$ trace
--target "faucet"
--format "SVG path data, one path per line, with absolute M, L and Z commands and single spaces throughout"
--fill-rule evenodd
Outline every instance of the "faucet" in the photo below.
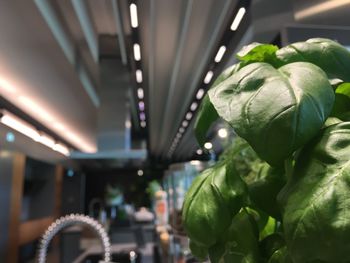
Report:
M 76 224 L 81 224 L 89 227 L 97 233 L 102 242 L 104 253 L 103 261 L 99 263 L 105 263 L 110 262 L 111 254 L 111 247 L 109 238 L 105 230 L 102 225 L 92 218 L 91 217 L 79 214 L 71 214 L 58 219 L 50 225 L 42 237 L 39 245 L 38 258 L 38 263 L 45 263 L 46 259 L 48 246 L 53 237 L 61 230 L 66 227 Z

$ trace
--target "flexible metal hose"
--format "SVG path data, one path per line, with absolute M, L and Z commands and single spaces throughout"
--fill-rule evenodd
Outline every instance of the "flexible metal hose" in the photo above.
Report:
M 39 245 L 38 258 L 38 263 L 45 263 L 46 259 L 48 246 L 53 237 L 61 230 L 66 227 L 77 224 L 81 224 L 87 226 L 96 232 L 101 240 L 104 252 L 104 262 L 110 262 L 111 253 L 110 255 L 111 246 L 109 238 L 105 230 L 101 224 L 91 217 L 79 214 L 71 214 L 58 219 L 50 225 L 42 237 Z

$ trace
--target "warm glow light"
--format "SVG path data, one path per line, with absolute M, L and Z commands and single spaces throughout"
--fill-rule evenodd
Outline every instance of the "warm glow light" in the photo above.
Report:
M 89 153 L 94 153 L 96 152 L 96 148 L 94 146 L 84 142 L 82 139 L 75 134 L 69 131 L 66 131 L 64 134 L 69 140 L 72 144 L 78 146 L 76 147 L 80 149 L 84 152 Z
M 69 149 L 65 146 L 61 144 L 58 143 L 54 145 L 53 150 L 58 152 L 66 156 L 69 156 L 70 154 L 70 153 Z
M 126 120 L 125 123 L 125 128 L 130 129 L 132 125 L 130 120 Z
M 195 165 L 199 165 L 200 163 L 200 161 L 198 160 L 194 160 L 190 161 L 190 164 Z
M 216 61 L 214 62 L 218 62 L 216 63 L 220 62 L 224 54 L 225 54 L 226 48 L 225 46 L 221 46 L 218 51 L 216 55 L 214 60 Z
M 46 112 L 48 111 L 45 110 L 32 100 L 27 97 L 23 96 L 20 96 L 19 99 L 20 102 L 31 112 L 36 114 L 36 117 L 47 122 L 51 122 L 53 121 L 53 117 Z
M 133 28 L 137 28 L 138 26 L 138 20 L 137 7 L 133 2 L 130 6 L 130 13 L 131 21 L 131 25 Z
M 228 135 L 227 129 L 223 128 L 222 128 L 218 130 L 218 136 L 221 138 L 226 138 Z
M 2 90 L 9 93 L 16 93 L 17 90 L 8 82 L 5 80 L 1 78 L 0 79 L 0 90 Z
M 30 138 L 37 141 L 38 140 L 40 136 L 36 128 L 25 122 L 20 119 L 14 115 L 6 111 L 3 111 L 0 113 L 4 115 L 0 118 L 0 122 L 5 125 Z
M 141 83 L 143 79 L 142 75 L 142 71 L 139 69 L 137 70 L 136 71 L 136 79 L 137 83 Z
M 317 4 L 311 6 L 295 13 L 295 16 L 296 20 L 304 19 L 305 18 L 324 12 L 329 12 L 333 9 L 334 9 L 350 4 L 350 0 L 334 0 L 332 1 L 327 1 Z
M 212 71 L 208 71 L 204 79 L 204 83 L 207 84 L 210 82 L 213 76 L 213 72 Z
M 230 29 L 233 31 L 236 31 L 238 27 L 246 12 L 246 9 L 243 7 L 241 7 L 238 11 L 236 17 L 234 19 Z
M 137 93 L 139 99 L 143 99 L 144 97 L 144 92 L 142 88 L 138 88 Z
M 141 127 L 144 128 L 146 127 L 146 121 L 141 121 L 140 124 Z
M 145 121 L 146 117 L 144 112 L 141 112 L 140 115 L 140 119 L 141 121 Z
M 199 89 L 197 92 L 196 97 L 199 101 L 203 96 L 205 91 L 203 90 L 205 89 Z
M 204 145 L 205 148 L 209 150 L 212 149 L 213 146 L 212 143 L 208 142 L 207 141 Z
M 138 44 L 134 44 L 133 46 L 134 54 L 134 58 L 136 61 L 140 61 L 141 60 L 141 56 L 140 45 Z
M 60 123 L 56 123 L 53 125 L 54 129 L 61 131 L 65 130 L 65 127 Z
M 55 140 L 52 138 L 44 134 L 42 134 L 37 141 L 42 144 L 50 148 L 53 148 L 55 145 Z
M 39 134 L 35 127 L 27 123 L 16 116 L 4 110 L 4 111 L 1 112 L 2 116 L 0 119 L 0 123 L 1 123 L 34 140 L 35 141 L 40 143 L 50 148 L 55 151 L 59 152 L 65 156 L 69 156 L 70 153 L 68 148 L 65 146 L 61 144 L 56 144 L 54 139 L 51 137 L 45 134 Z
M 188 121 L 189 120 L 192 118 L 193 114 L 190 112 L 188 112 L 185 117 Z
M 198 105 L 196 102 L 193 102 L 190 107 L 191 110 L 194 111 L 197 109 Z
M 140 111 L 144 111 L 145 109 L 145 105 L 143 101 L 141 101 L 137 104 L 139 105 L 139 109 Z

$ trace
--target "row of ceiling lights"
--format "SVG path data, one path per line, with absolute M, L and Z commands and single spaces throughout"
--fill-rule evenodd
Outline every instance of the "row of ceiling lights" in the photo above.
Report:
M 0 78 L 0 94 L 4 94 L 6 98 L 7 97 L 17 97 L 17 101 L 21 104 L 25 111 L 34 116 L 39 121 L 47 127 L 53 130 L 58 133 L 62 133 L 62 137 L 66 139 L 80 150 L 84 152 L 95 152 L 96 148 L 87 142 L 82 138 L 68 129 L 67 127 L 60 122 L 46 109 L 40 105 L 33 99 L 23 94 L 20 89 L 8 81 L 3 78 Z M 10 127 L 12 128 L 16 130 L 16 128 Z M 24 132 L 18 131 L 22 133 Z
M 187 112 L 183 121 L 173 141 L 168 153 L 168 157 L 171 157 L 176 149 L 188 126 L 190 121 L 194 115 L 197 108 L 200 102 L 206 93 L 205 89 L 201 87 L 197 92 L 195 97 L 195 101 L 191 103 L 189 111 Z M 235 17 L 230 27 L 230 31 L 236 31 L 238 28 L 246 12 L 246 7 L 240 7 L 237 12 Z M 214 58 L 215 63 L 220 63 L 227 49 L 225 45 L 221 45 Z M 206 89 L 208 85 L 212 80 L 214 73 L 211 69 L 206 74 L 202 82 L 206 85 L 205 87 Z M 209 141 L 203 145 L 208 150 L 212 149 L 213 145 Z M 201 154 L 203 153 L 202 149 L 198 149 L 196 154 Z M 225 132 L 221 131 L 221 135 Z M 226 137 L 227 135 L 227 129 L 226 131 Z M 222 136 L 219 134 L 220 138 Z
M 141 69 L 137 68 L 135 72 L 136 81 L 138 86 L 137 90 L 138 104 L 140 127 L 145 128 L 146 126 L 146 118 L 144 97 L 144 90 L 141 85 L 142 85 L 143 79 L 143 74 Z M 137 7 L 135 3 L 133 3 L 129 5 L 130 13 L 131 25 L 133 29 L 137 29 L 139 25 L 138 18 L 138 14 Z M 139 62 L 141 61 L 141 51 L 140 44 L 138 43 L 134 43 L 133 46 L 134 61 Z
M 5 110 L 0 110 L 0 123 L 1 123 L 14 130 L 30 138 L 36 142 L 40 143 L 66 156 L 70 156 L 70 151 L 67 146 L 61 143 L 56 141 L 55 139 L 48 135 L 42 132 L 37 129 L 32 125 L 24 121 L 18 117 L 11 113 Z

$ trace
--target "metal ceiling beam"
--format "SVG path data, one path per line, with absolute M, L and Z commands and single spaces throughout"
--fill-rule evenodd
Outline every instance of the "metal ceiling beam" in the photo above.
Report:
M 52 2 L 47 0 L 34 0 L 36 5 L 43 17 L 47 24 L 70 64 L 72 65 L 76 72 L 82 85 L 90 99 L 95 107 L 99 107 L 100 103 L 99 95 L 98 97 L 94 83 L 86 65 L 80 58 L 79 53 L 67 27 L 61 17 L 56 8 L 54 7 Z
M 158 133 L 155 121 L 152 117 L 155 116 L 155 109 L 154 105 L 156 105 L 153 100 L 155 100 L 156 97 L 154 93 L 155 65 L 155 37 L 156 39 L 155 25 L 156 7 L 155 0 L 150 0 L 150 35 L 149 42 L 150 40 L 149 47 L 149 74 L 148 78 L 149 82 L 148 86 L 149 92 L 149 112 L 148 125 L 150 133 L 149 137 L 150 143 L 149 142 L 151 152 L 154 153 L 157 142 L 152 140 L 155 138 L 151 135 L 159 134 Z
M 161 126 L 164 129 L 163 134 L 168 134 L 172 132 L 169 130 L 173 128 L 167 123 L 169 119 L 168 117 L 171 113 L 172 104 L 171 102 L 175 92 L 182 59 L 183 55 L 184 48 L 185 46 L 190 24 L 193 5 L 194 0 L 188 0 L 187 3 L 182 26 L 180 34 L 177 48 L 176 52 L 174 65 L 173 70 L 171 75 L 170 84 L 168 92 L 168 97 L 167 95 L 165 106 L 166 104 L 165 112 L 163 112 L 163 117 L 161 121 Z M 158 147 L 156 151 L 161 153 L 164 146 L 169 139 L 168 137 L 162 136 L 160 141 L 157 145 Z
M 83 32 L 90 51 L 94 61 L 97 62 L 98 60 L 98 44 L 97 35 L 92 19 L 91 15 L 88 8 L 85 0 L 71 0 L 73 7 L 81 27 Z
M 230 6 L 235 2 L 231 1 L 225 1 L 222 11 L 220 15 L 217 20 L 216 26 L 211 38 L 207 46 L 206 52 L 203 54 L 203 58 L 200 63 L 200 64 L 194 74 L 193 80 L 188 90 L 193 93 L 195 92 L 199 84 L 202 80 L 203 73 L 208 69 L 206 68 L 214 47 L 216 47 L 220 32 L 222 28 L 221 28 L 229 11 L 231 10 Z M 179 127 L 188 109 L 188 106 L 187 107 L 183 107 L 179 109 L 179 113 L 177 116 L 174 127 Z M 168 137 L 167 145 L 163 148 L 162 156 L 165 158 L 172 142 L 172 140 L 175 136 L 178 130 L 173 130 L 170 137 Z M 188 96 L 184 98 L 184 105 L 190 105 L 192 101 L 193 96 Z
M 120 6 L 119 8 L 118 0 L 112 0 L 112 7 L 115 20 L 115 24 L 118 31 L 117 33 L 120 51 L 121 53 L 122 63 L 125 65 L 127 65 L 127 53 L 126 49 L 124 32 L 123 28 L 122 15 L 120 11 Z

